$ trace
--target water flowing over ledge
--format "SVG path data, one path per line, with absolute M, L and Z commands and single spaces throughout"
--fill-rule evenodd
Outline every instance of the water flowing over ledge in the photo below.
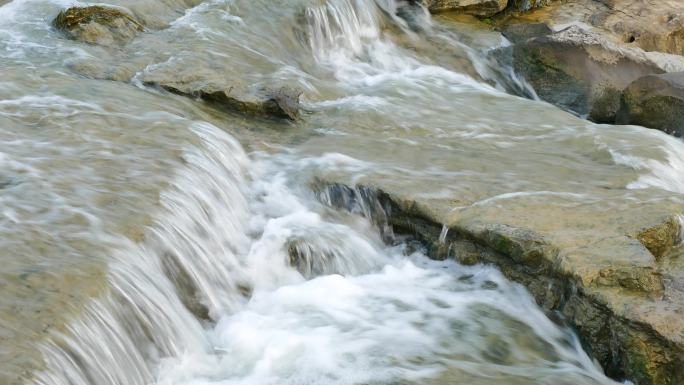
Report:
M 69 40 L 47 22 L 71 2 L 17 0 L 0 7 L 0 62 L 7 77 L 0 80 L 0 163 L 2 288 L 10 288 L 0 299 L 3 329 L 0 380 L 12 384 L 360 384 L 520 383 L 615 384 L 604 374 L 645 384 L 676 384 L 681 350 L 681 297 L 677 214 L 682 214 L 681 141 L 640 127 L 596 126 L 544 103 L 507 94 L 535 95 L 525 82 L 488 59 L 487 51 L 507 44 L 500 34 L 443 16 L 432 18 L 425 10 L 402 1 L 341 0 L 280 2 L 247 0 L 111 2 L 147 27 L 122 47 L 105 47 Z M 164 91 L 164 81 L 254 95 L 267 87 L 292 87 L 303 91 L 300 118 L 292 122 L 257 117 Z M 560 320 L 547 309 L 563 309 Z

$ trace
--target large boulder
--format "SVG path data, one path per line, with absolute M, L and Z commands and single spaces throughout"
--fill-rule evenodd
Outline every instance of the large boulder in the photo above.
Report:
M 657 129 L 680 137 L 684 135 L 684 71 L 675 73 L 657 74 L 644 76 L 631 83 L 623 92 L 621 106 L 617 119 L 617 123 L 624 124 L 633 124 Z
M 119 9 L 101 6 L 89 6 L 87 7 L 74 7 L 61 11 L 53 21 L 53 25 L 59 30 L 63 32 L 73 39 L 92 44 L 107 46 L 114 46 L 126 44 L 136 36 L 140 32 L 144 31 L 144 26 L 131 15 Z
M 520 42 L 509 49 L 512 53 L 511 63 L 515 71 L 529 82 L 540 98 L 562 108 L 600 123 L 613 123 L 619 109 L 622 90 L 637 78 L 650 74 L 664 73 L 669 69 L 681 66 L 679 62 L 672 63 L 660 57 L 655 57 L 637 49 L 620 47 L 594 32 L 578 26 L 574 25 L 551 35 L 533 38 Z
M 472 15 L 480 17 L 490 17 L 504 10 L 508 4 L 508 0 L 422 0 L 423 4 L 432 12 L 438 12 L 453 11 Z

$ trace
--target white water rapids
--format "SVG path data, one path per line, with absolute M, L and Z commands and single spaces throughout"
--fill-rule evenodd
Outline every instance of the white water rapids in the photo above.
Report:
M 505 44 L 498 35 L 459 34 L 442 28 L 420 7 L 409 21 L 396 16 L 407 3 L 392 0 L 262 1 L 237 0 L 112 2 L 136 12 L 154 14 L 166 28 L 150 32 L 128 51 L 109 51 L 66 40 L 49 26 L 49 20 L 61 7 L 86 4 L 73 1 L 14 0 L 0 8 L 0 87 L 2 240 L 5 277 L 37 275 L 34 286 L 53 278 L 57 281 L 35 305 L 62 309 L 69 314 L 62 327 L 49 328 L 29 346 L 40 355 L 30 382 L 43 385 L 92 385 L 517 384 L 615 384 L 583 349 L 573 330 L 549 319 L 522 286 L 509 282 L 494 268 L 428 260 L 421 247 L 403 241 L 388 246 L 366 216 L 338 211 L 317 199 L 309 184 L 320 171 L 361 175 L 373 168 L 393 179 L 420 174 L 443 181 L 454 177 L 453 190 L 426 192 L 480 199 L 556 189 L 570 181 L 567 194 L 578 198 L 580 168 L 600 183 L 620 185 L 628 196 L 637 188 L 684 193 L 684 146 L 676 139 L 638 127 L 600 128 L 543 104 L 505 94 L 506 81 L 524 90 L 520 79 L 503 79 L 487 62 L 480 48 Z M 186 69 L 202 62 L 221 75 L 260 83 L 294 83 L 304 89 L 305 117 L 301 127 L 275 127 L 292 133 L 271 133 L 270 123 L 216 114 L 198 102 L 144 86 L 140 80 L 146 71 Z M 117 60 L 134 69 L 131 82 L 96 80 L 70 71 Z M 21 321 L 6 318 L 7 357 L 23 340 Z M 102 280 L 101 287 L 74 306 L 79 293 L 59 285 Z M 374 160 L 372 155 L 383 150 L 402 160 L 415 160 L 415 168 Z M 509 160 L 523 172 L 540 169 L 527 179 L 505 169 Z M 568 151 L 557 158 L 546 155 L 546 141 Z M 520 110 L 489 112 L 508 103 L 523 109 L 530 116 L 517 118 Z M 447 68 L 443 63 L 457 56 L 468 66 Z M 464 170 L 442 167 L 449 153 Z M 483 152 L 492 155 L 480 163 L 467 163 Z M 247 150 L 234 138 L 241 135 L 251 144 Z M 300 270 L 289 264 L 296 249 Z M 312 146 L 296 147 L 313 135 Z M 567 167 L 567 158 L 576 161 L 578 170 Z M 359 145 L 342 146 L 357 137 Z

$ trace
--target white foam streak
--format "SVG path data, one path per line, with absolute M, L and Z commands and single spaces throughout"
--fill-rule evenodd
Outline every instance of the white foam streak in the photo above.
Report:
M 654 187 L 668 191 L 684 194 L 684 143 L 679 139 L 654 130 L 650 130 L 643 133 L 661 140 L 659 148 L 664 154 L 665 160 L 660 160 L 642 157 L 634 155 L 630 155 L 611 148 L 608 149 L 614 161 L 618 164 L 628 166 L 637 170 L 643 170 L 647 172 L 643 174 L 635 181 L 630 183 L 625 187 L 631 189 L 641 189 Z

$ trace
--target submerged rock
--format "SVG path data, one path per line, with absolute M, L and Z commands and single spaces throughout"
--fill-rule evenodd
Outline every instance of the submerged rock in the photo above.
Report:
M 544 36 L 552 34 L 553 32 L 545 23 L 535 23 L 527 24 L 519 23 L 517 24 L 512 24 L 507 26 L 501 31 L 503 36 L 513 43 L 523 42 L 532 38 Z
M 185 85 L 176 83 L 164 83 L 146 82 L 150 84 L 157 85 L 166 90 L 175 93 L 199 98 L 231 111 L 247 115 L 280 118 L 295 120 L 300 116 L 300 97 L 302 92 L 297 89 L 288 87 L 272 88 L 264 88 L 254 92 L 245 91 L 239 92 L 232 88 L 219 88 L 211 85 L 207 85 L 197 88 L 190 88 Z
M 422 0 L 423 4 L 432 12 L 438 12 L 453 11 L 472 15 L 480 17 L 490 17 L 504 10 L 508 4 L 508 0 Z
M 100 6 L 89 6 L 87 7 L 74 7 L 61 11 L 53 21 L 53 25 L 59 30 L 63 32 L 73 39 L 92 44 L 107 46 L 123 45 L 133 39 L 136 35 L 144 30 L 144 26 L 131 15 L 118 9 Z
M 619 109 L 622 90 L 634 80 L 645 75 L 665 72 L 663 66 L 650 59 L 643 51 L 636 49 L 625 49 L 617 46 L 596 33 L 576 26 L 572 26 L 551 35 L 533 38 L 518 43 L 512 49 L 512 63 L 514 70 L 528 81 L 541 99 L 599 123 L 613 123 Z
M 680 137 L 684 135 L 684 72 L 657 74 L 644 76 L 631 83 L 623 92 L 621 106 L 616 123 L 641 125 L 646 127 L 655 128 Z

